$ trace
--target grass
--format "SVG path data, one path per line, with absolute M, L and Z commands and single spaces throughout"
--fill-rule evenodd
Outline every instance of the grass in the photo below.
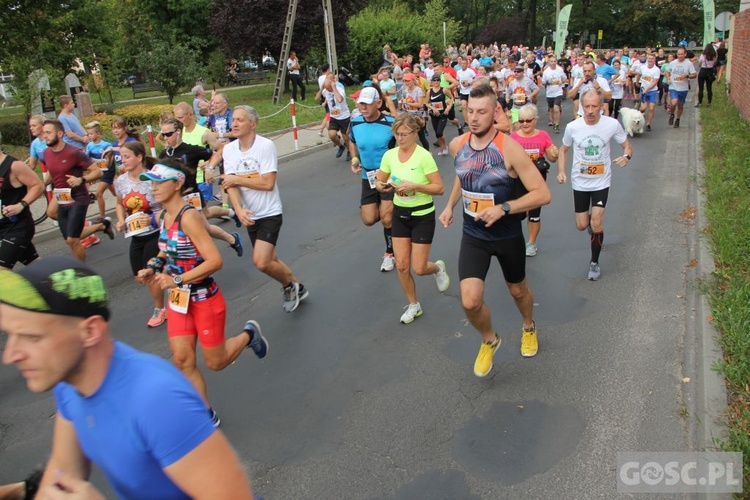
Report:
M 250 86 L 245 88 L 229 88 L 221 90 L 229 98 L 230 106 L 245 104 L 253 106 L 258 112 L 261 118 L 257 129 L 259 133 L 263 134 L 292 127 L 291 114 L 288 109 L 274 115 L 290 103 L 291 94 L 283 94 L 279 105 L 274 105 L 272 101 L 274 82 L 266 84 Z M 136 104 L 168 104 L 168 98 L 164 95 L 148 96 L 132 100 L 132 91 L 128 88 L 112 90 L 116 100 L 115 104 L 109 104 L 104 94 L 92 93 L 92 104 L 96 107 L 103 105 L 111 110 L 111 114 L 115 114 L 118 107 Z M 296 108 L 297 120 L 298 125 L 318 123 L 323 119 L 325 112 L 312 100 L 317 90 L 317 82 L 311 81 L 307 87 L 308 91 L 307 100 L 298 104 Z M 0 119 L 23 119 L 23 109 L 19 107 L 0 109 Z M 192 95 L 180 95 L 175 97 L 174 104 L 183 101 L 192 104 Z M 349 88 L 347 93 L 355 92 L 356 88 Z
M 728 99 L 725 85 L 720 83 L 715 86 L 712 108 L 701 107 L 702 140 L 706 173 L 702 183 L 707 203 L 708 234 L 715 262 L 715 272 L 707 284 L 707 291 L 712 310 L 713 323 L 719 332 L 724 358 L 717 368 L 726 379 L 730 402 L 730 410 L 728 416 L 729 435 L 722 445 L 725 451 L 743 452 L 744 468 L 743 484 L 750 485 L 750 161 L 747 154 L 746 142 L 750 132 L 750 124 L 742 119 L 738 111 Z

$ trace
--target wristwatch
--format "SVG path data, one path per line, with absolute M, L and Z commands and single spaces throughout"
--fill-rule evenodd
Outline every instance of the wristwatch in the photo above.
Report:
M 173 278 L 174 284 L 177 286 L 181 286 L 183 282 L 183 278 L 182 275 L 175 275 Z
M 501 205 L 502 210 L 505 212 L 505 215 L 509 215 L 511 210 L 510 204 L 506 202 Z
M 633 159 L 632 158 L 631 155 L 625 154 L 624 157 L 625 157 L 629 160 Z

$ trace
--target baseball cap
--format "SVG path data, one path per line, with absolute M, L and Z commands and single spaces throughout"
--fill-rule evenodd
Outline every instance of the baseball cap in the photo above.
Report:
M 440 81 L 441 79 L 440 75 L 438 74 L 433 74 L 432 78 L 431 76 L 431 81 Z
M 372 81 L 368 79 L 369 80 L 365 80 L 362 85 L 364 87 L 371 87 L 372 85 Z
M 524 72 L 524 68 L 522 66 L 518 66 L 513 70 L 516 72 Z
M 380 99 L 379 95 L 377 91 L 374 87 L 366 87 L 361 90 L 359 97 L 357 99 L 357 103 L 372 104 Z
M 7 269 L 0 269 L 0 303 L 28 311 L 84 318 L 99 315 L 108 320 L 110 315 L 107 290 L 100 275 L 81 261 L 67 256 L 53 256 L 38 260 L 18 272 Z
M 410 81 L 415 80 L 416 76 L 412 73 L 406 73 L 405 75 L 404 73 L 403 80 L 406 81 Z
M 152 169 L 139 175 L 139 180 L 144 181 L 150 180 L 151 181 L 161 182 L 171 180 L 185 182 L 185 174 L 179 170 L 162 164 L 156 164 Z

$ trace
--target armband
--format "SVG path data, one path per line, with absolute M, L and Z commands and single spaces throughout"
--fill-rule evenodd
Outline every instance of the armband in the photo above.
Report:
M 29 207 L 29 203 L 24 200 L 21 200 L 19 203 L 25 208 L 23 209 L 28 209 Z
M 159 257 L 152 257 L 147 263 L 146 268 L 151 269 L 156 273 L 162 272 L 166 263 L 166 259 Z

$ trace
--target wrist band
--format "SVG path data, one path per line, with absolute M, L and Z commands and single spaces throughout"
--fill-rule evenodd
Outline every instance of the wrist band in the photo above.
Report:
M 19 203 L 25 208 L 23 209 L 28 209 L 29 207 L 29 203 L 24 200 L 21 200 Z
M 159 257 L 150 258 L 145 268 L 153 269 L 154 273 L 159 273 L 163 270 L 166 263 L 166 259 Z

